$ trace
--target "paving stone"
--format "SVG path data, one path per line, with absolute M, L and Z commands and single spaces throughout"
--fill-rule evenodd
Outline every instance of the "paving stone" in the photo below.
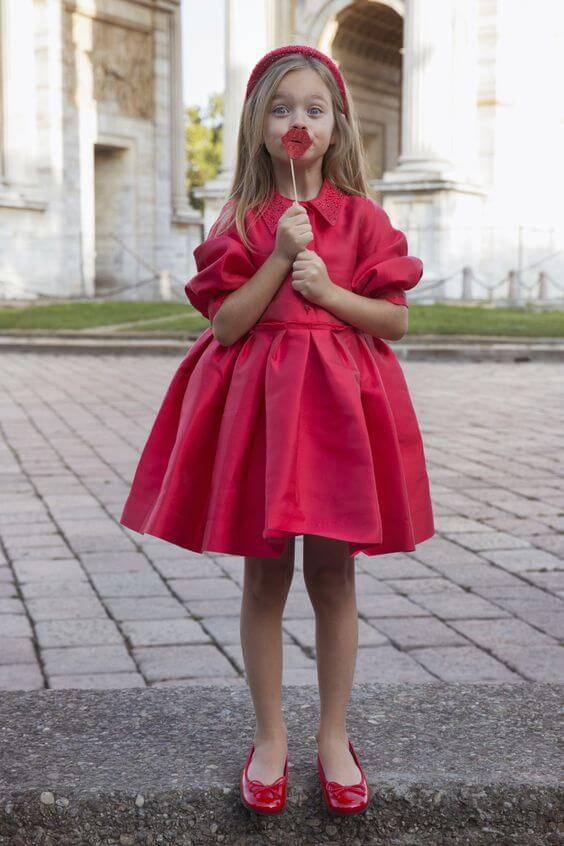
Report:
M 0 665 L 0 691 L 17 690 L 28 690 L 43 689 L 45 686 L 43 677 L 40 667 L 37 663 L 15 663 Z
M 187 677 L 203 679 L 215 676 L 236 676 L 237 672 L 231 663 L 217 647 L 209 645 L 182 645 L 180 646 L 164 646 L 138 647 L 133 650 L 133 654 L 144 676 L 148 682 Z
M 564 640 L 564 613 L 560 610 L 555 610 L 545 609 L 527 604 L 521 605 L 515 603 L 512 610 L 514 614 L 538 629 L 559 640 Z M 510 599 L 506 602 L 511 603 Z
M 127 554 L 134 551 L 133 541 L 122 532 L 106 533 L 98 535 L 86 534 L 72 539 L 71 543 L 73 551 L 77 554 L 111 552 L 115 553 L 120 550 Z
M 91 578 L 95 588 L 103 598 L 118 597 L 133 597 L 166 596 L 170 595 L 167 586 L 155 572 L 125 572 L 123 573 L 112 573 L 92 574 Z
M 526 679 L 534 681 L 557 683 L 564 684 L 564 649 L 560 646 L 539 646 L 501 643 L 491 649 L 497 657 Z
M 436 578 L 402 579 L 390 579 L 386 581 L 386 584 L 391 587 L 399 594 L 409 596 L 413 594 L 428 593 L 436 593 L 444 591 L 463 591 L 460 586 L 441 577 Z
M 98 553 L 81 553 L 80 559 L 85 570 L 88 574 L 109 573 L 144 572 L 154 572 L 152 565 L 143 553 L 133 552 L 106 553 L 102 554 Z
M 23 638 L 32 636 L 33 632 L 29 621 L 27 617 L 21 614 L 2 614 L 0 617 L 0 642 L 7 638 Z
M 431 613 L 445 620 L 475 618 L 479 619 L 500 618 L 510 616 L 507 612 L 482 598 L 465 591 L 461 592 L 447 591 L 441 593 L 431 594 L 420 594 L 410 598 Z
M 463 644 L 467 643 L 466 639 L 433 616 L 417 618 L 381 619 L 373 621 L 373 625 L 393 642 L 393 645 L 399 648 L 408 650 L 417 647 L 446 645 Z
M 521 575 L 529 582 L 551 591 L 561 590 L 564 589 L 564 569 L 562 570 L 556 570 L 549 572 L 526 572 Z
M 20 548 L 15 555 L 11 557 L 13 567 L 20 562 L 29 561 L 48 561 L 62 559 L 69 559 L 73 558 L 72 550 L 63 542 L 59 541 L 57 545 L 46 547 L 37 548 L 33 547 L 25 548 Z
M 486 585 L 510 584 L 515 583 L 516 577 L 510 573 L 502 569 L 485 562 L 481 559 L 477 559 L 470 563 L 455 564 L 449 565 L 438 565 L 437 570 L 454 583 L 464 588 Z
M 42 648 L 53 647 L 66 647 L 122 644 L 122 637 L 119 629 L 114 621 L 109 619 L 92 619 L 74 620 L 51 620 L 39 621 L 36 625 L 37 641 Z
M 184 678 L 159 681 L 149 682 L 148 687 L 184 687 L 194 686 L 199 687 L 211 685 L 222 687 L 239 687 L 248 688 L 247 680 L 240 676 L 226 677 L 219 676 L 213 677 L 208 676 L 203 680 L 200 678 Z
M 428 611 L 422 609 L 414 602 L 402 596 L 395 595 L 375 596 L 373 595 L 368 597 L 357 596 L 357 607 L 360 614 L 367 619 L 375 618 L 398 617 L 418 617 L 429 616 Z
M 195 599 L 186 600 L 184 604 L 192 616 L 197 618 L 211 616 L 235 616 L 239 619 L 241 607 L 241 597 L 233 598 L 193 600 Z M 287 617 L 288 605 L 287 603 L 284 613 Z
M 172 645 L 176 644 L 199 643 L 211 643 L 212 639 L 199 622 L 186 617 L 181 619 L 130 621 L 123 622 L 121 626 L 122 630 L 127 637 L 132 646 Z
M 212 598 L 216 599 L 238 597 L 241 592 L 239 587 L 232 579 L 225 577 L 220 578 L 175 579 L 167 581 L 171 590 L 181 599 L 186 602 L 199 599 L 205 599 Z
M 519 573 L 527 571 L 550 570 L 560 570 L 562 567 L 562 560 L 558 557 L 550 553 L 543 550 L 532 548 L 525 549 L 490 551 L 485 551 L 480 553 L 498 566 L 515 573 Z
M 134 672 L 118 672 L 111 673 L 64 675 L 54 675 L 49 677 L 49 687 L 53 689 L 103 689 L 138 688 L 147 686 L 141 674 Z
M 124 646 L 120 645 L 79 647 L 47 648 L 43 649 L 41 654 L 47 676 L 98 673 L 106 673 L 126 671 L 135 672 L 137 669 L 134 662 Z
M 542 517 L 550 515 L 557 515 L 561 510 L 558 505 L 552 505 L 543 502 L 521 498 L 512 498 L 504 501 L 504 507 L 507 511 L 519 516 L 528 517 Z
M 27 610 L 38 631 L 58 633 L 63 622 L 82 645 L 64 648 L 95 648 L 90 632 L 110 632 L 127 654 L 128 636 L 114 623 L 141 623 L 130 630 L 138 635 L 170 638 L 168 623 L 179 633 L 193 624 L 215 643 L 134 646 L 135 650 L 212 649 L 221 666 L 203 677 L 210 683 L 245 685 L 246 681 L 222 649 L 239 647 L 239 619 L 244 579 L 244 556 L 207 552 L 202 555 L 122 527 L 119 520 L 131 479 L 169 373 L 166 359 L 156 356 L 144 362 L 152 375 L 125 401 L 121 395 L 120 369 L 128 372 L 135 360 L 126 356 L 105 367 L 103 359 L 72 355 L 71 371 L 57 357 L 12 355 L 0 373 L 0 395 L 15 395 L 22 415 L 39 420 L 42 432 L 9 419 L 3 431 L 10 451 L 2 475 L 4 499 L 0 501 L 0 616 L 27 619 Z M 426 381 L 417 396 L 422 418 L 431 421 L 424 431 L 437 533 L 411 552 L 357 557 L 355 569 L 362 673 L 368 681 L 397 680 L 399 672 L 437 684 L 442 677 L 412 659 L 421 650 L 470 648 L 491 661 L 493 648 L 501 646 L 558 648 L 550 645 L 563 637 L 564 476 L 555 458 L 561 442 L 551 422 L 558 417 L 562 394 L 559 367 L 530 362 L 531 379 L 523 384 L 521 368 L 506 364 L 420 362 L 405 365 Z M 295 574 L 283 617 L 283 641 L 308 665 L 285 668 L 285 684 L 317 684 L 315 661 L 315 616 L 303 578 L 304 537 L 295 537 Z M 136 668 L 54 673 L 59 684 L 103 686 L 201 684 L 201 678 L 185 658 L 180 677 L 144 678 Z M 31 667 L 37 653 L 28 637 L 8 638 L 11 663 Z M 524 402 L 537 403 L 536 385 L 549 386 L 546 425 L 521 413 Z M 459 427 L 455 400 L 466 395 L 469 377 L 480 381 L 480 403 L 466 407 L 465 426 Z M 442 623 L 441 608 L 429 609 L 424 602 L 437 596 L 462 603 L 462 614 Z M 486 602 L 494 615 L 484 618 L 473 605 L 469 619 L 469 597 Z M 536 673 L 523 663 L 522 673 L 512 668 L 512 681 L 529 682 Z M 465 646 L 435 643 L 431 634 L 442 635 L 462 637 Z M 97 395 L 84 399 L 83 384 L 96 371 Z M 64 426 L 55 405 L 62 389 L 66 401 Z M 512 426 L 499 425 L 499 396 L 504 396 L 504 414 Z M 423 637 L 423 645 L 411 646 L 409 636 Z M 478 660 L 475 665 L 477 681 L 485 674 Z M 435 386 L 448 378 L 448 394 Z M 41 416 L 32 402 L 41 396 Z M 99 597 L 90 579 L 98 576 Z M 17 452 L 23 463 L 16 465 L 11 456 Z M 100 415 L 106 415 L 110 425 L 100 425 Z M 109 398 L 100 407 L 98 395 Z M 40 671 L 38 687 L 46 685 Z M 13 561 L 19 584 L 14 585 Z
M 555 640 L 546 634 L 541 632 L 519 619 L 510 618 L 498 620 L 489 620 L 487 626 L 480 620 L 457 620 L 451 621 L 451 626 L 476 644 L 490 650 L 498 644 L 503 643 L 530 645 L 536 645 L 540 644 L 555 645 Z
M 542 589 L 532 586 L 522 579 L 517 580 L 507 585 L 503 585 L 476 587 L 474 592 L 501 605 L 503 601 L 516 601 L 520 603 L 526 603 L 543 608 L 553 607 L 560 610 L 563 607 L 561 602 L 553 596 Z
M 470 519 L 464 516 L 458 515 L 447 516 L 447 515 L 435 520 L 435 524 L 436 530 L 442 534 L 474 532 L 479 533 L 483 533 L 488 527 L 476 520 Z M 493 531 L 493 527 L 489 530 Z
M 220 578 L 223 574 L 221 567 L 216 563 L 209 559 L 197 561 L 193 559 L 185 560 L 179 558 L 160 561 L 155 561 L 153 566 L 164 579 L 211 578 Z
M 39 556 L 43 549 L 51 547 L 59 547 L 65 544 L 64 539 L 58 534 L 48 534 L 24 535 L 20 535 L 10 538 L 2 538 L 5 545 L 9 558 L 21 558 L 21 551 L 26 551 L 34 548 Z
M 446 537 L 454 540 L 458 543 L 467 548 L 474 551 L 491 550 L 503 550 L 519 548 L 530 548 L 531 544 L 523 538 L 506 533 L 493 530 L 479 533 L 477 532 L 471 532 L 451 534 L 447 534 Z
M 289 594 L 284 607 L 284 620 L 302 619 L 305 617 L 310 617 L 313 613 L 313 608 L 309 594 L 305 591 L 299 591 L 292 587 Z M 373 594 L 366 599 L 373 602 L 378 598 Z
M 381 580 L 417 578 L 428 578 L 436 575 L 433 570 L 412 558 L 398 556 L 394 559 L 390 560 L 388 556 L 367 557 L 362 554 L 356 558 L 359 562 L 358 567 L 362 570 Z
M 359 648 L 355 668 L 354 682 L 359 683 L 377 680 L 383 684 L 395 684 L 405 682 L 419 683 L 436 681 L 432 675 L 406 652 L 400 650 L 393 646 L 385 646 L 367 647 Z
M 25 606 L 19 597 L 9 597 L 5 598 L 0 598 L 0 614 L 25 614 Z
M 500 531 L 507 532 L 517 536 L 524 537 L 531 542 L 535 534 L 543 534 L 546 530 L 546 524 L 532 518 L 528 518 L 508 516 L 498 517 L 486 520 L 486 523 L 491 527 Z
M 551 533 L 549 534 L 538 534 L 530 536 L 526 538 L 531 544 L 555 555 L 561 559 L 561 568 L 564 568 L 564 534 L 557 534 Z
M 60 536 L 59 528 L 48 518 L 43 521 L 19 523 L 10 523 L 3 525 L 0 519 L 2 537 L 4 541 L 8 539 L 27 538 L 38 536 L 44 537 L 48 535 L 51 536 Z
M 64 596 L 60 597 L 41 597 L 29 599 L 27 603 L 28 612 L 34 621 L 47 620 L 81 619 L 107 617 L 104 607 L 96 597 L 84 596 Z
M 442 573 L 445 566 L 449 568 L 458 564 L 480 564 L 484 561 L 473 552 L 466 549 L 453 542 L 436 535 L 418 546 L 413 554 L 415 559 Z
M 51 581 L 45 580 L 24 582 L 20 584 L 20 589 L 26 601 L 33 598 L 66 597 L 91 597 L 96 598 L 96 592 L 88 580 L 84 573 L 82 579 L 58 580 Z
M 444 646 L 439 647 L 416 649 L 410 651 L 410 655 L 438 678 L 445 682 L 522 682 L 521 676 L 506 667 L 499 661 L 474 646 Z
M 79 562 L 74 559 L 59 560 L 37 561 L 20 561 L 14 562 L 14 571 L 18 580 L 20 583 L 56 580 L 60 581 L 71 582 L 72 580 L 85 581 L 87 577 Z
M 0 652 L 0 665 L 36 663 L 37 659 L 35 651 L 31 637 L 10 637 L 2 636 Z
M 112 617 L 120 622 L 127 620 L 160 620 L 184 618 L 189 616 L 187 610 L 178 600 L 171 596 L 157 596 L 155 597 L 118 598 L 105 598 L 104 603 Z

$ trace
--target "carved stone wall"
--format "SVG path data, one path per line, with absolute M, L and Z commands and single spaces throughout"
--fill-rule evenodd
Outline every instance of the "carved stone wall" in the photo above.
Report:
M 98 103 L 116 103 L 120 113 L 126 116 L 152 119 L 154 114 L 153 38 L 151 33 L 138 31 L 101 20 L 95 19 L 93 23 L 91 56 L 93 69 L 94 97 Z

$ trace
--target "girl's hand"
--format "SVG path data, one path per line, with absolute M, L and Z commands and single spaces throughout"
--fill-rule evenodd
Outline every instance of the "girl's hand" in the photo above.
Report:
M 299 204 L 293 203 L 280 218 L 277 225 L 276 240 L 274 252 L 282 256 L 288 261 L 293 262 L 297 253 L 313 240 L 313 231 L 305 208 Z
M 298 253 L 293 263 L 292 287 L 310 301 L 318 305 L 322 306 L 328 302 L 335 285 L 329 277 L 326 266 L 322 258 L 312 250 L 304 249 Z

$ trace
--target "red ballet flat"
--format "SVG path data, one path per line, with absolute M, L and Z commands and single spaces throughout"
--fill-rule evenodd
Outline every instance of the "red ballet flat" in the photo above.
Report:
M 285 806 L 287 792 L 288 760 L 286 755 L 283 775 L 270 784 L 266 784 L 260 781 L 248 778 L 248 768 L 254 752 L 254 744 L 252 744 L 244 767 L 241 773 L 240 783 L 241 797 L 243 803 L 249 810 L 261 813 L 271 814 L 280 812 Z
M 372 793 L 367 783 L 363 769 L 351 741 L 349 739 L 349 749 L 361 774 L 361 779 L 357 784 L 344 785 L 334 781 L 327 781 L 319 754 L 317 756 L 318 770 L 325 802 L 330 812 L 334 814 L 351 814 L 363 812 L 369 804 Z

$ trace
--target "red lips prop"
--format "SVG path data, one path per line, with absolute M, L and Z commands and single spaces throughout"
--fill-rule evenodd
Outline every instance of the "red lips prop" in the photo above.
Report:
M 290 158 L 295 159 L 300 158 L 306 151 L 312 143 L 312 140 L 309 136 L 307 130 L 303 129 L 291 128 L 283 135 L 281 139 Z
M 290 158 L 291 173 L 293 182 L 295 203 L 298 204 L 296 183 L 294 169 L 293 160 L 301 157 L 311 145 L 312 141 L 306 129 L 290 128 L 281 138 L 283 144 Z M 307 312 L 311 309 L 311 305 L 305 301 L 304 306 Z

